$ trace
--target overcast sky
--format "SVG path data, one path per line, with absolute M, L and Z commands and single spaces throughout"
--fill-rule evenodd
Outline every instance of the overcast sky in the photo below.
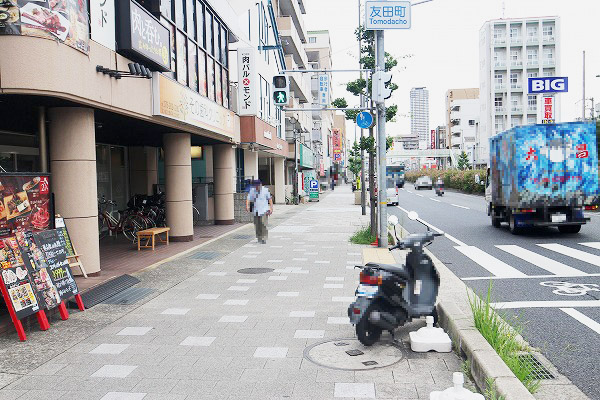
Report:
M 396 56 L 414 55 L 398 63 L 402 70 L 395 70 L 393 81 L 399 85 L 388 104 L 397 104 L 399 108 L 397 122 L 388 126 L 387 135 L 410 134 L 409 101 L 409 92 L 412 87 L 426 86 L 430 92 L 430 128 L 445 124 L 445 94 L 448 89 L 479 87 L 479 31 L 485 21 L 502 17 L 503 0 L 435 0 L 413 8 L 412 30 L 387 30 L 385 38 L 386 51 Z M 600 78 L 595 78 L 600 72 L 600 39 L 598 32 L 600 9 L 600 0 L 505 0 L 505 18 L 517 18 L 547 16 L 560 16 L 561 68 L 560 75 L 569 77 L 569 93 L 562 94 L 562 121 L 571 121 L 582 115 L 582 51 L 586 49 L 586 97 L 596 96 L 596 103 L 600 103 Z M 308 30 L 329 29 L 331 36 L 333 55 L 333 68 L 358 68 L 358 46 L 353 33 L 358 24 L 358 0 L 303 0 L 306 6 L 305 25 Z M 346 97 L 350 105 L 357 105 L 358 99 L 345 91 L 345 82 L 358 76 L 344 73 L 333 74 L 333 97 Z M 354 125 L 348 124 L 348 137 L 353 138 Z

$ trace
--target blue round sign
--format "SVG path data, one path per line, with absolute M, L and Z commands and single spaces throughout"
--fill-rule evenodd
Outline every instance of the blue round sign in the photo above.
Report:
M 363 129 L 368 129 L 373 123 L 373 116 L 368 112 L 364 111 L 364 112 L 359 113 L 356 118 L 356 122 L 359 127 Z

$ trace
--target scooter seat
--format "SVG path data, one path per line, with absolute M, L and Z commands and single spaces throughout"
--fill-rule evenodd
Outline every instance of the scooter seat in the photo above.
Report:
M 374 267 L 385 271 L 399 276 L 401 278 L 406 280 L 410 279 L 410 275 L 407 269 L 403 266 L 399 266 L 388 264 L 371 263 L 367 263 L 366 266 L 369 267 Z

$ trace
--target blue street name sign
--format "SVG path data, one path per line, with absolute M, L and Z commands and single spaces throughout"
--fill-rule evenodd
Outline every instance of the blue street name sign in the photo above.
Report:
M 370 128 L 373 123 L 373 117 L 370 113 L 365 111 L 358 114 L 356 118 L 356 122 L 359 128 L 366 129 Z
M 411 3 L 408 1 L 367 1 L 365 7 L 365 30 L 406 29 L 411 29 Z
M 568 92 L 568 77 L 540 77 L 536 78 L 528 78 L 528 90 L 529 94 L 548 93 L 564 92 Z

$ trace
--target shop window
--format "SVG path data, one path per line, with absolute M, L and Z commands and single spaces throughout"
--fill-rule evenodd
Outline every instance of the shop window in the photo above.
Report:
M 207 75 L 206 60 L 206 56 L 205 52 L 200 49 L 198 51 L 198 70 L 199 92 L 200 94 L 206 97 L 208 96 L 207 91 Z
M 213 46 L 212 53 L 215 57 L 216 60 L 223 61 L 219 59 L 221 54 L 220 49 L 220 25 L 215 18 L 213 21 Z
M 185 35 L 179 31 L 177 31 L 176 41 L 177 53 L 177 81 L 184 85 L 187 85 L 187 60 L 186 39 Z
M 224 68 L 222 74 L 223 95 L 223 105 L 225 108 L 229 108 L 229 88 L 228 73 Z
M 165 17 L 170 20 L 172 20 L 173 13 L 172 12 L 172 6 L 173 8 L 172 0 L 161 0 L 160 3 L 160 13 Z
M 213 58 L 207 57 L 207 63 L 208 69 L 207 67 L 208 87 L 208 98 L 212 100 L 215 100 L 215 87 L 214 83 L 215 77 L 215 66 Z
M 175 6 L 175 20 L 176 26 L 180 29 L 185 30 L 185 21 L 184 4 L 184 0 L 174 0 Z
M 228 33 L 225 27 L 222 26 L 221 33 L 221 61 L 224 66 L 228 67 Z
M 212 14 L 211 14 L 207 11 L 206 10 L 205 17 L 205 48 L 210 54 L 214 55 L 213 48 L 213 19 Z
M 215 63 L 215 86 L 216 98 L 216 102 L 221 105 L 223 104 L 223 95 L 222 91 L 221 72 L 221 68 L 218 63 Z
M 198 1 L 196 3 L 196 15 L 197 35 L 197 39 L 199 46 L 204 48 L 206 47 L 205 42 L 205 9 L 203 4 Z
M 189 42 L 188 51 L 189 82 L 188 83 L 189 87 L 195 91 L 198 91 L 198 74 L 197 70 L 198 66 L 197 57 L 197 47 L 193 43 Z
M 195 0 L 187 0 L 186 4 L 187 32 L 189 37 L 195 40 L 196 39 L 196 35 L 195 12 Z

